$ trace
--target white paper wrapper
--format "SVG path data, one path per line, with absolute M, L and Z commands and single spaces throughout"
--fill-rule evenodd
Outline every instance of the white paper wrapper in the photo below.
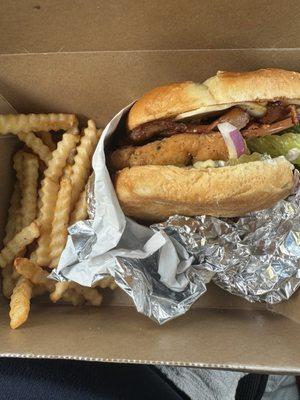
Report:
M 190 306 L 206 289 L 205 285 L 211 278 L 212 274 L 207 272 L 203 268 L 203 274 L 199 272 L 192 283 L 186 274 L 193 261 L 193 258 L 180 243 L 170 237 L 163 231 L 156 232 L 125 217 L 118 202 L 106 165 L 104 146 L 114 132 L 120 120 L 130 107 L 130 105 L 115 116 L 111 122 L 105 128 L 93 157 L 93 164 L 94 174 L 92 188 L 92 220 L 78 222 L 69 228 L 69 235 L 66 247 L 62 254 L 58 268 L 50 275 L 56 280 L 70 280 L 86 286 L 91 286 L 100 279 L 108 274 L 114 276 L 117 284 L 133 298 L 138 310 L 161 323 L 185 312 Z M 140 275 L 138 269 L 147 266 L 151 273 L 148 277 L 150 281 L 147 290 L 143 289 L 143 293 L 138 291 Z M 129 276 L 136 278 L 131 287 L 125 278 Z M 156 293 L 154 285 L 161 287 L 164 293 Z M 174 293 L 180 293 L 175 300 Z M 144 301 L 149 306 L 143 306 Z

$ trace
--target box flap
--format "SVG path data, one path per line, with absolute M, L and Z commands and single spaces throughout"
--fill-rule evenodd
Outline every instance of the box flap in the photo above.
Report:
M 290 0 L 287 4 L 279 0 L 270 1 L 266 0 L 233 0 L 229 1 L 209 0 L 200 1 L 196 0 L 156 0 L 148 1 L 122 0 L 100 1 L 96 0 L 76 1 L 76 6 L 72 0 L 34 0 L 26 1 L 19 0 L 15 1 L 2 1 L 0 7 L 1 20 L 0 31 L 0 53 L 6 54 L 60 52 L 129 50 L 194 49 L 259 48 L 279 48 L 300 47 L 299 25 L 300 3 L 296 0 Z
M 211 286 L 208 293 L 200 299 L 196 307 L 182 317 L 160 327 L 150 320 L 138 314 L 133 307 L 76 308 L 34 304 L 27 324 L 19 330 L 11 331 L 8 327 L 8 307 L 0 307 L 0 355 L 4 356 L 69 358 L 86 360 L 146 363 L 157 363 L 279 372 L 300 373 L 300 349 L 298 341 L 300 326 L 292 320 L 299 296 L 295 295 L 290 309 L 284 302 L 276 311 L 288 316 L 288 319 L 274 313 L 256 309 L 265 307 L 260 304 L 251 304 Z M 104 125 L 119 110 L 151 87 L 171 81 L 192 80 L 202 80 L 215 73 L 217 69 L 245 70 L 268 66 L 274 66 L 294 69 L 298 67 L 299 49 L 245 50 L 231 50 L 136 51 L 122 52 L 113 51 L 90 53 L 7 55 L 0 55 L 0 91 L 19 112 L 73 112 L 95 118 L 99 126 Z M 13 176 L 8 166 L 15 141 L 10 137 L 2 137 L 0 151 L 1 190 L 0 195 L 0 226 L 3 228 Z M 40 6 L 55 4 L 59 7 L 58 2 L 40 2 Z M 10 43 L 17 43 L 18 38 L 12 37 Z M 223 306 L 228 310 L 216 310 Z
M 126 307 L 80 308 L 35 304 L 32 308 L 30 319 L 22 329 L 14 331 L 8 329 L 8 309 L 1 306 L 0 333 L 0 356 L 77 359 L 99 361 L 182 365 L 284 373 L 300 373 L 300 350 L 298 340 L 300 333 L 300 326 L 284 318 L 267 312 L 251 311 L 192 310 L 184 316 L 163 326 L 159 326 L 147 318 L 137 313 L 135 309 Z

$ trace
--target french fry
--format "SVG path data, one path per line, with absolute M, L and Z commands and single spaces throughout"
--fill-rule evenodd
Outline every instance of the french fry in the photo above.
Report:
M 21 196 L 20 187 L 18 182 L 17 181 L 14 187 L 13 193 L 10 200 L 10 204 L 8 212 L 8 216 L 6 225 L 5 230 L 5 236 L 3 240 L 3 244 L 6 245 L 14 236 L 17 232 L 17 226 L 18 214 L 20 210 L 21 200 Z
M 80 136 L 75 133 L 79 132 L 74 128 L 66 132 L 63 136 L 62 140 L 58 143 L 57 148 L 53 153 L 48 167 L 45 171 L 45 177 L 49 178 L 57 182 L 61 176 L 67 160 L 70 154 L 80 139 Z
M 12 277 L 15 282 L 19 277 L 19 275 L 17 271 L 13 268 L 12 269 Z M 23 251 L 19 253 L 17 257 L 23 257 L 23 256 L 25 253 L 25 251 Z
M 70 153 L 67 160 L 67 164 L 70 164 L 68 165 L 73 166 L 74 164 L 74 160 L 77 150 L 76 152 L 76 148 L 74 148 Z
M 49 273 L 34 263 L 30 260 L 26 258 L 16 258 L 14 262 L 14 267 L 18 273 L 24 277 L 32 282 L 32 284 L 37 285 L 44 286 L 47 290 L 51 292 L 55 290 L 55 281 L 48 279 Z
M 56 148 L 56 144 L 53 139 L 51 133 L 47 131 L 37 132 L 38 137 L 41 139 L 44 144 L 45 145 L 49 148 L 51 152 L 55 150 Z
M 46 266 L 50 264 L 50 253 L 49 251 L 51 230 L 57 197 L 59 189 L 59 181 L 66 163 L 66 161 L 70 152 L 76 145 L 79 139 L 79 135 L 74 135 L 74 130 L 70 130 L 64 134 L 62 139 L 58 144 L 57 148 L 53 153 L 52 158 L 49 163 L 48 167 L 45 171 L 45 177 L 42 182 L 39 195 L 40 197 L 39 204 L 40 202 L 40 208 L 39 221 L 41 229 L 41 234 L 38 243 L 37 251 L 31 257 L 40 265 Z
M 76 291 L 77 293 L 81 294 L 90 305 L 96 306 L 100 306 L 102 302 L 103 297 L 102 294 L 100 294 L 96 288 L 94 288 L 82 286 L 74 282 L 70 282 L 70 287 Z
M 118 286 L 114 280 L 109 286 L 110 289 L 113 290 L 114 290 L 118 288 Z
M 55 288 L 54 292 L 51 293 L 50 298 L 53 302 L 57 302 L 61 298 L 65 300 L 67 293 L 74 291 L 78 294 L 82 296 L 90 305 L 96 306 L 100 306 L 102 302 L 103 296 L 95 288 L 85 287 L 78 284 L 74 282 L 57 282 Z
M 14 236 L 12 240 L 1 250 L 0 255 L 0 268 L 4 268 L 13 262 L 14 258 L 22 251 L 35 239 L 39 236 L 39 229 L 35 221 L 30 224 L 30 225 L 24 228 L 18 233 Z
M 10 314 L 9 312 L 10 320 L 10 325 L 12 329 L 16 329 L 26 321 L 28 317 L 30 309 L 30 302 L 32 294 L 32 285 L 29 280 L 23 277 L 20 277 L 14 289 L 11 297 L 10 306 Z
M 17 152 L 13 158 L 17 180 L 10 203 L 3 249 L 0 253 L 0 264 L 2 276 L 2 289 L 5 296 L 11 299 L 10 306 L 11 328 L 15 329 L 26 321 L 29 315 L 31 298 L 50 292 L 50 299 L 54 302 L 61 300 L 75 305 L 88 304 L 99 306 L 102 301 L 102 295 L 97 287 L 114 289 L 116 285 L 112 277 L 104 278 L 92 288 L 82 286 L 74 282 L 56 282 L 48 278 L 49 272 L 41 267 L 56 268 L 66 242 L 68 225 L 87 218 L 86 184 L 91 170 L 92 157 L 102 131 L 97 131 L 94 121 L 90 120 L 81 137 L 78 133 L 78 122 L 75 116 L 70 114 L 0 115 L 0 134 L 12 133 L 18 136 L 34 154 L 22 150 Z M 57 145 L 49 130 L 66 130 Z M 38 197 L 38 180 L 40 172 L 44 174 Z M 37 239 L 37 247 L 27 259 L 23 257 L 26 251 L 29 255 Z
M 24 155 L 25 151 L 21 150 L 16 153 L 15 154 L 13 158 L 13 166 L 16 174 L 17 182 L 19 186 L 20 190 L 20 196 L 22 200 L 23 182 L 23 163 Z M 15 221 L 15 234 L 17 234 L 22 228 L 22 218 L 21 205 L 17 211 L 16 210 Z
M 118 287 L 116 283 L 115 282 L 113 277 L 105 277 L 94 284 L 93 287 L 99 287 L 103 289 L 108 288 L 110 288 L 112 290 L 116 289 Z
M 16 152 L 13 158 L 13 166 L 15 170 L 16 174 L 17 180 L 18 181 L 20 186 L 20 190 L 22 190 L 23 171 L 23 161 L 24 151 L 22 150 L 18 150 L 20 151 Z
M 56 282 L 54 291 L 50 294 L 50 297 L 51 301 L 55 303 L 63 297 L 65 293 L 70 287 L 70 282 L 68 281 L 64 281 L 60 282 Z
M 35 220 L 37 215 L 37 197 L 38 181 L 39 171 L 38 173 L 39 165 L 38 159 L 34 154 L 24 153 L 23 158 L 23 187 L 21 205 L 22 223 L 22 227 L 28 226 L 31 222 Z
M 64 292 L 62 296 L 62 300 L 68 303 L 70 303 L 74 306 L 76 306 L 83 305 L 85 301 L 84 297 L 79 293 L 72 289 L 69 289 Z
M 70 179 L 72 172 L 72 167 L 71 165 L 67 163 L 65 167 L 64 168 L 63 173 L 63 177 L 68 177 L 66 178 Z
M 4 134 L 11 133 L 16 134 L 19 132 L 31 132 L 48 131 L 52 130 L 56 131 L 61 129 L 66 130 L 78 125 L 78 122 L 76 116 L 72 114 L 17 114 L 19 115 L 12 114 L 3 115 L 3 113 L 0 117 L 0 134 Z
M 72 187 L 72 208 L 74 207 L 79 197 L 80 193 L 84 190 L 90 171 L 92 163 L 92 157 L 99 139 L 100 135 L 102 131 L 97 131 L 95 124 L 92 120 L 88 120 L 88 127 L 84 129 L 84 132 L 79 145 L 77 147 L 77 153 L 74 159 L 73 172 L 71 177 Z
M 36 250 L 32 253 L 30 258 L 34 261 L 41 265 L 47 266 L 50 261 L 49 253 L 50 239 L 50 235 L 53 216 L 58 193 L 59 189 L 59 184 L 49 179 L 44 179 L 42 182 L 39 197 L 40 195 L 40 203 L 42 204 L 40 207 L 40 212 L 38 218 L 40 225 L 40 236 L 38 240 L 38 246 Z
M 28 180 L 24 184 L 23 180 L 24 174 L 24 158 L 28 156 L 29 157 L 36 157 L 22 151 L 18 151 L 15 155 L 13 160 L 14 168 L 16 173 L 17 179 L 11 200 L 6 228 L 6 235 L 3 241 L 4 245 L 7 245 L 13 238 L 24 227 L 34 220 L 36 212 L 29 223 L 24 223 L 23 219 L 22 204 L 22 199 L 20 187 L 22 188 L 22 191 L 28 189 L 27 186 Z M 3 294 L 8 298 L 11 296 L 13 289 L 18 278 L 18 274 L 13 269 L 12 265 L 8 264 L 2 271 L 2 286 Z M 22 254 L 22 251 L 19 253 Z
M 15 281 L 13 278 L 13 271 L 12 266 L 11 264 L 6 267 L 7 268 L 2 269 L 2 290 L 3 294 L 6 298 L 10 298 L 12 294 L 15 285 Z
M 57 199 L 52 226 L 50 246 L 50 267 L 53 268 L 57 267 L 61 254 L 64 248 L 67 241 L 68 232 L 67 229 L 69 225 L 69 220 L 71 204 L 71 200 L 72 188 L 70 179 L 66 176 L 61 179 L 60 188 Z
M 80 194 L 78 200 L 75 205 L 73 212 L 71 213 L 70 222 L 69 224 L 72 225 L 78 221 L 87 219 L 88 215 L 87 210 L 87 202 L 86 197 L 87 193 L 87 187 L 85 187 L 85 188 Z
M 41 160 L 42 160 L 47 166 L 52 156 L 52 154 L 49 148 L 43 142 L 43 141 L 32 132 L 18 132 L 16 134 L 20 140 L 26 144 L 34 153 L 38 155 Z

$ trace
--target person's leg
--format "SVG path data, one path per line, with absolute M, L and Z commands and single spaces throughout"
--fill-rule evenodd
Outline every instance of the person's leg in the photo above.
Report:
M 265 392 L 261 400 L 297 400 L 300 398 L 296 382 L 295 376 L 289 375 L 291 376 L 285 375 L 269 375 L 269 377 Z
M 234 400 L 235 398 L 236 391 L 239 381 L 244 375 L 244 373 L 231 371 L 227 371 L 188 367 L 166 366 L 161 366 L 157 368 L 171 381 L 193 400 L 199 400 L 203 399 L 208 400 Z
M 11 400 L 30 400 L 40 399 L 47 400 L 56 400 L 66 399 L 70 400 L 115 399 L 131 400 L 138 399 L 151 399 L 182 400 L 180 393 L 157 374 L 149 366 L 139 365 L 112 364 L 92 362 L 57 360 L 46 360 L 8 359 L 0 359 L 0 399 Z
M 260 374 L 248 374 L 241 378 L 237 387 L 235 400 L 261 400 L 265 391 L 268 379 L 268 375 Z

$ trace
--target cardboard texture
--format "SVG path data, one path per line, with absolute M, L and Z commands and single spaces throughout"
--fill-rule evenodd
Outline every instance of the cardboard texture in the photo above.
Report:
M 75 112 L 83 118 L 92 117 L 103 127 L 115 113 L 151 87 L 174 81 L 191 80 L 202 81 L 219 70 L 248 70 L 264 67 L 279 67 L 298 70 L 300 56 L 299 19 L 300 5 L 299 1 L 289 1 L 288 6 L 279 1 L 235 1 L 227 2 L 219 0 L 199 1 L 102 1 L 91 0 L 74 2 L 70 0 L 17 1 L 0 4 L 1 15 L 5 15 L 0 25 L 0 92 L 18 112 Z M 209 284 L 208 291 L 186 315 L 163 326 L 159 326 L 136 312 L 127 296 L 122 292 L 107 293 L 104 308 L 78 308 L 34 303 L 28 324 L 16 331 L 9 330 L 7 303 L 0 308 L 0 356 L 66 358 L 102 361 L 183 365 L 289 373 L 300 373 L 300 297 L 299 292 L 289 301 L 274 307 L 273 312 L 267 311 L 265 304 L 253 304 L 225 292 Z M 0 231 L 2 236 L 13 179 L 10 157 L 17 143 L 14 137 L 0 137 Z M 0 113 L 11 112 L 8 104 L 0 98 Z
M 132 50 L 152 50 L 254 48 L 300 48 L 299 23 L 300 2 L 296 0 L 289 0 L 285 3 L 279 0 L 233 0 L 229 1 L 223 0 L 151 0 L 79 0 L 75 2 L 71 0 L 15 0 L 13 1 L 3 1 L 0 7 L 2 17 L 0 31 L 1 38 L 0 49 L 1 53 L 27 53 L 64 52 Z

